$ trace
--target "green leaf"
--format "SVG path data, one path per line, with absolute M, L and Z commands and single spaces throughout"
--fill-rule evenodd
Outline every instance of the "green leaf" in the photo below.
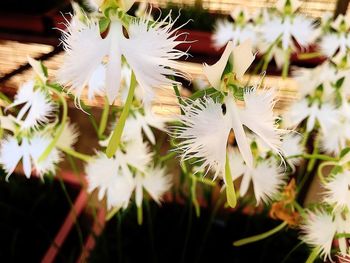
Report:
M 350 152 L 350 147 L 345 147 L 347 148 L 344 148 L 341 152 L 339 157 L 340 159 L 344 157 L 344 156 Z

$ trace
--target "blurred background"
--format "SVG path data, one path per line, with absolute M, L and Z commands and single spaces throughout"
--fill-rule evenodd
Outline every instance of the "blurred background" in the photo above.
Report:
M 194 217 L 191 204 L 165 205 L 158 212 L 156 205 L 150 204 L 148 208 L 154 218 L 146 218 L 143 227 L 136 226 L 136 214 L 123 214 L 105 226 L 104 221 L 106 212 L 83 191 L 84 185 L 79 177 L 74 174 L 68 162 L 60 167 L 60 179 L 42 182 L 38 179 L 25 180 L 20 172 L 8 183 L 1 179 L 0 184 L 0 254 L 1 262 L 91 262 L 156 262 L 247 262 L 300 262 L 307 257 L 307 251 L 300 246 L 292 258 L 285 256 L 298 244 L 296 233 L 280 234 L 268 241 L 239 249 L 233 248 L 231 244 L 233 240 L 259 232 L 261 228 L 268 229 L 275 224 L 266 218 L 258 218 L 250 216 L 248 211 L 242 216 L 235 214 L 225 215 L 221 218 L 214 217 L 210 212 L 218 208 L 213 204 L 207 204 L 207 208 L 199 219 Z M 70 1 L 56 0 L 2 0 L 0 11 L 0 91 L 10 97 L 14 95 L 18 87 L 31 77 L 32 72 L 27 61 L 27 56 L 42 60 L 49 70 L 49 75 L 53 77 L 62 60 L 63 51 L 59 39 L 72 12 Z M 246 7 L 252 14 L 260 7 L 273 7 L 276 1 L 272 0 L 231 0 L 175 1 L 145 1 L 153 6 L 155 14 L 167 14 L 171 8 L 175 17 L 181 12 L 180 24 L 192 19 L 182 30 L 189 32 L 188 40 L 198 40 L 192 44 L 190 52 L 193 56 L 184 61 L 184 66 L 194 79 L 201 75 L 201 63 L 214 63 L 222 53 L 212 45 L 211 36 L 215 22 L 218 18 L 225 17 L 237 7 Z M 328 12 L 338 15 L 347 13 L 349 0 L 304 0 L 300 12 L 317 19 Z M 78 151 L 93 155 L 97 142 L 90 141 L 94 133 L 88 120 L 88 116 L 77 110 L 71 101 L 70 118 L 77 123 L 82 131 Z M 279 101 L 276 109 L 281 110 L 292 101 L 296 99 L 297 87 L 291 78 L 281 82 L 276 70 L 272 65 L 266 82 L 279 87 Z M 172 93 L 164 91 L 158 104 L 169 107 L 176 107 L 176 99 Z M 292 58 L 292 65 L 313 67 L 321 63 L 323 58 L 298 61 L 297 55 Z M 99 101 L 89 101 L 93 114 L 99 116 L 101 112 Z M 191 93 L 193 83 L 184 83 L 180 93 L 185 96 Z M 85 2 L 81 0 L 80 4 L 89 11 Z M 136 4 L 131 12 L 138 9 Z M 192 224 L 188 225 L 188 220 L 193 220 Z

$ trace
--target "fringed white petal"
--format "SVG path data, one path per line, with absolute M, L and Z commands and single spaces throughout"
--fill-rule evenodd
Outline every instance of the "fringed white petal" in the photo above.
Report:
M 86 19 L 86 24 L 81 22 L 78 17 L 73 17 L 71 21 L 68 25 L 67 31 L 63 31 L 62 42 L 66 52 L 65 54 L 63 63 L 58 72 L 56 77 L 58 82 L 65 86 L 69 86 L 69 91 L 71 91 L 77 96 L 76 99 L 79 100 L 84 88 L 89 82 L 93 74 L 104 58 L 109 52 L 109 41 L 101 38 L 98 21 Z M 118 85 L 119 83 L 114 84 Z
M 333 220 L 333 216 L 322 210 L 314 212 L 309 211 L 307 215 L 307 219 L 301 227 L 302 233 L 301 239 L 308 244 L 314 247 L 320 247 L 320 252 L 324 260 L 328 257 L 331 261 L 331 250 L 333 238 L 336 233 L 336 226 Z
M 160 203 L 165 192 L 169 190 L 172 184 L 172 180 L 170 175 L 166 174 L 165 170 L 166 169 L 158 167 L 154 167 L 156 168 L 152 168 L 148 169 L 142 178 L 142 184 L 145 189 L 156 203 L 160 204 Z
M 134 72 L 139 85 L 146 90 L 150 90 L 153 88 L 159 88 L 165 86 L 178 85 L 177 81 L 171 79 L 170 77 L 178 77 L 189 78 L 189 75 L 182 70 L 181 63 L 175 60 L 188 55 L 187 53 L 176 49 L 177 45 L 189 43 L 185 40 L 178 40 L 179 36 L 176 32 L 178 28 L 173 29 L 174 23 L 177 21 L 171 19 L 171 14 L 169 14 L 164 20 L 153 22 L 150 19 L 150 15 L 144 17 L 139 20 L 132 21 L 128 29 L 129 39 L 123 43 L 122 51 L 128 63 Z
M 327 182 L 325 186 L 324 186 L 326 190 L 325 194 L 324 201 L 328 203 L 334 207 L 334 209 L 340 208 L 341 209 L 350 209 L 350 189 L 349 191 L 350 183 L 350 173 L 349 171 L 345 171 L 331 176 L 331 178 L 327 178 Z
M 37 135 L 30 139 L 30 153 L 31 159 L 34 165 L 35 170 L 38 174 L 39 176 L 43 176 L 44 174 L 51 173 L 55 174 L 56 166 L 61 160 L 61 156 L 59 150 L 58 152 L 57 148 L 53 148 L 49 155 L 47 156 L 45 160 L 38 162 L 40 161 L 38 161 L 40 157 L 49 145 L 52 139 L 53 138 L 51 138 L 47 136 Z
M 258 162 L 255 168 L 251 170 L 251 175 L 253 184 L 255 197 L 258 205 L 262 201 L 267 203 L 271 200 L 273 200 L 275 196 L 279 193 L 282 187 L 285 183 L 285 177 L 283 172 L 283 168 L 274 161 L 270 160 L 263 160 L 265 161 Z
M 22 151 L 20 146 L 18 143 L 16 138 L 12 137 L 5 137 L 0 143 L 0 163 L 3 169 L 5 170 L 6 174 L 6 178 L 8 178 L 13 172 L 20 161 L 22 157 Z
M 261 138 L 263 142 L 271 148 L 275 153 L 280 153 L 281 137 L 282 131 L 276 127 L 276 118 L 273 112 L 273 108 L 275 104 L 276 93 L 274 89 L 265 90 L 260 93 L 257 93 L 256 87 L 244 94 L 245 107 L 239 113 L 243 125 L 244 125 Z
M 214 33 L 212 36 L 213 43 L 216 48 L 219 49 L 225 46 L 230 40 L 233 41 L 235 37 L 235 35 L 234 24 L 226 20 L 221 19 L 216 22 L 214 29 Z
M 32 128 L 36 129 L 41 125 L 48 123 L 54 116 L 57 106 L 54 102 L 50 100 L 49 96 L 45 92 L 39 89 L 34 90 L 34 81 L 30 81 L 21 86 L 14 99 L 13 103 L 8 106 L 9 108 L 17 106 L 22 105 L 21 109 L 20 109 L 16 118 L 18 122 L 23 130 Z
M 219 103 L 215 102 L 210 98 L 206 98 L 203 100 L 198 100 L 191 102 L 191 105 L 180 105 L 185 115 L 180 115 L 179 119 L 185 126 L 176 127 L 175 137 L 184 140 L 178 144 L 178 149 L 182 154 L 182 160 L 186 160 L 192 158 L 198 158 L 198 162 L 203 162 L 198 170 L 203 170 L 206 168 L 207 171 L 213 169 L 216 176 L 223 172 L 225 168 L 226 152 L 226 147 L 229 133 L 231 129 L 230 125 L 231 125 L 229 118 L 223 114 L 222 105 Z
M 78 141 L 79 133 L 78 127 L 76 124 L 69 122 L 67 122 L 64 127 L 63 131 L 56 144 L 58 146 L 56 147 L 67 148 L 73 148 L 73 145 Z
M 91 192 L 96 189 L 98 190 L 98 197 L 101 201 L 105 196 L 107 200 L 107 205 L 108 209 L 115 208 L 126 208 L 128 204 L 135 186 L 130 172 L 126 172 L 121 169 L 121 165 L 118 158 L 113 158 L 110 159 L 106 157 L 104 153 L 100 153 L 90 162 L 89 162 L 85 168 L 85 171 L 87 175 L 88 187 L 88 191 Z

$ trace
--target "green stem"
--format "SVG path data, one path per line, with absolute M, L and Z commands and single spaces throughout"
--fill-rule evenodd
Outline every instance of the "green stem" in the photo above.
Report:
M 105 98 L 104 107 L 101 118 L 98 130 L 98 137 L 101 138 L 103 137 L 103 134 L 106 128 L 108 119 L 110 106 L 107 98 Z
M 334 165 L 333 166 L 337 164 L 338 163 L 330 161 L 328 162 L 324 162 L 320 165 L 319 166 L 317 170 L 317 174 L 320 179 L 321 183 L 325 185 L 326 183 L 327 185 L 327 183 L 323 175 L 323 172 L 322 171 L 325 166 L 330 166 Z
M 131 73 L 131 77 L 130 88 L 128 94 L 127 99 L 120 117 L 118 122 L 114 130 L 111 138 L 107 147 L 106 152 L 107 157 L 110 158 L 115 154 L 120 143 L 126 120 L 128 116 L 129 112 L 133 99 L 135 91 L 136 85 L 136 78 L 134 72 Z
M 108 213 L 106 217 L 106 221 L 108 221 L 112 218 L 113 218 L 114 215 L 117 214 L 120 209 L 119 207 L 116 207 L 114 208 L 110 211 Z
M 233 245 L 236 246 L 242 246 L 251 243 L 259 241 L 264 239 L 280 231 L 287 226 L 287 222 L 284 222 L 282 223 L 276 227 L 264 233 L 246 238 L 233 242 Z
M 170 152 L 165 155 L 161 157 L 160 157 L 159 161 L 160 159 L 160 162 L 165 162 L 175 157 L 176 157 L 177 153 L 173 151 Z
M 196 188 L 197 178 L 195 176 L 191 176 L 191 192 L 192 204 L 194 205 L 195 209 L 196 216 L 199 217 L 200 215 L 200 208 L 197 198 L 196 192 Z
M 58 96 L 62 104 L 63 110 L 62 114 L 62 118 L 60 126 L 59 126 L 53 139 L 45 150 L 41 155 L 38 160 L 38 162 L 41 162 L 45 160 L 54 148 L 56 145 L 65 127 L 65 125 L 67 121 L 68 112 L 68 108 L 67 103 L 63 95 L 58 91 L 55 89 L 51 88 L 49 89 Z
M 314 248 L 305 262 L 306 263 L 313 263 L 318 256 L 319 254 L 320 249 L 321 248 L 317 247 L 315 248 Z
M 318 155 L 319 141 L 320 143 L 319 137 L 317 134 L 314 142 L 314 146 L 312 154 L 313 155 L 315 156 Z M 311 172 L 313 169 L 315 165 L 316 161 L 316 159 L 310 159 L 310 160 L 307 166 L 307 173 L 311 173 Z
M 290 62 L 290 54 L 291 52 L 289 47 L 286 51 L 285 49 L 284 58 L 284 63 L 282 71 L 282 78 L 285 79 L 288 77 L 288 74 Z
M 301 53 L 297 55 L 299 56 L 297 56 L 299 60 L 305 60 L 317 58 L 321 57 L 323 55 L 319 52 L 311 52 L 309 53 Z
M 142 203 L 140 207 L 138 205 L 137 208 L 137 219 L 138 225 L 142 225 L 143 221 L 143 212 Z
M 229 206 L 233 208 L 236 206 L 237 202 L 236 195 L 232 178 L 231 173 L 228 155 L 226 152 L 226 156 L 225 173 L 226 193 L 227 198 L 227 202 Z
M 301 158 L 308 159 L 317 159 L 325 161 L 337 161 L 338 159 L 327 155 L 319 154 L 297 154 L 299 155 L 295 155 L 287 157 L 287 159 L 298 158 L 303 157 Z
M 91 156 L 84 154 L 78 152 L 70 148 L 62 147 L 57 147 L 61 150 L 67 154 L 71 156 L 81 160 L 85 162 L 89 162 L 92 158 Z

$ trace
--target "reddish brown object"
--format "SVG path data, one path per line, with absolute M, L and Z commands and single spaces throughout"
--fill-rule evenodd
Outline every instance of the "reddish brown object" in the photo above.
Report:
M 81 190 L 71 210 L 67 216 L 64 222 L 56 236 L 52 244 L 44 256 L 41 262 L 44 263 L 50 263 L 54 261 L 60 248 L 61 248 L 65 240 L 72 228 L 79 215 L 81 214 L 86 205 L 88 196 L 85 190 L 83 190 L 85 189 Z

